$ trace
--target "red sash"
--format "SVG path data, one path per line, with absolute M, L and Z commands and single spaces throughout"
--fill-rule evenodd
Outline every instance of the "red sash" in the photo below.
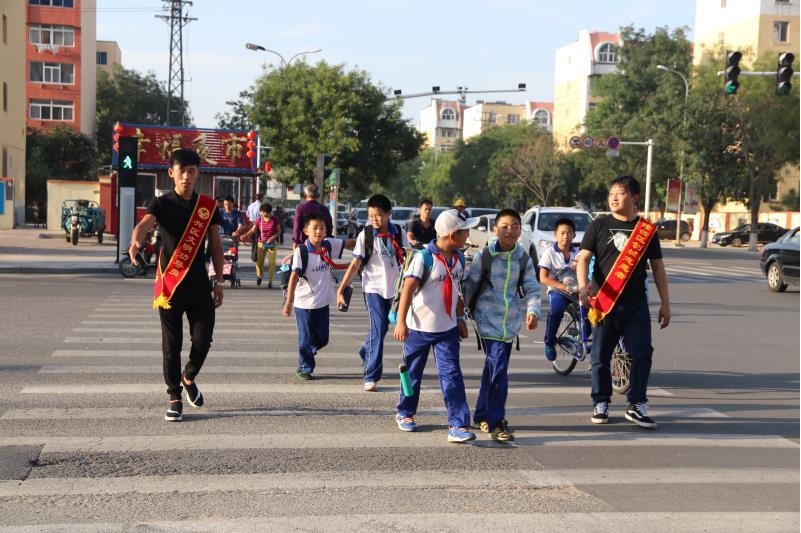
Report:
M 199 194 L 191 216 L 182 236 L 166 268 L 162 272 L 160 255 L 158 262 L 154 287 L 154 295 L 153 308 L 171 309 L 170 301 L 177 287 L 183 280 L 202 245 L 204 236 L 209 227 L 216 204 L 215 199 Z
M 629 280 L 633 272 L 645 253 L 651 240 L 656 232 L 656 226 L 647 220 L 640 218 L 626 243 L 596 296 L 590 299 L 590 307 L 588 313 L 588 317 L 592 324 L 596 325 L 611 311 Z

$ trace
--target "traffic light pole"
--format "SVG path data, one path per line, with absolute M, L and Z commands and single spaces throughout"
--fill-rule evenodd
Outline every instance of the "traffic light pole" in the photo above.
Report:
M 645 203 L 644 210 L 644 218 L 648 219 L 650 210 L 651 183 L 652 179 L 652 167 L 654 140 L 650 139 L 644 142 L 626 141 L 620 141 L 619 145 L 628 145 L 647 146 L 646 177 Z

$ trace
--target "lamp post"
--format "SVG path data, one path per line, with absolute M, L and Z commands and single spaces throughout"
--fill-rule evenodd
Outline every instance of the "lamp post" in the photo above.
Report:
M 686 122 L 687 104 L 689 92 L 689 83 L 685 75 L 679 71 L 660 64 L 656 68 L 660 70 L 678 75 L 684 83 L 685 87 L 685 94 L 683 112 L 683 129 L 686 129 Z M 676 239 L 675 244 L 677 247 L 681 247 L 681 227 L 680 223 L 681 207 L 681 189 L 679 192 L 679 198 L 676 225 Z M 683 177 L 685 162 L 685 144 L 682 139 L 682 146 L 680 158 L 680 174 L 679 179 L 683 187 L 684 185 L 684 177 Z
M 248 49 L 254 51 L 263 51 L 268 52 L 274 54 L 280 58 L 282 68 L 289 66 L 292 62 L 292 61 L 301 56 L 304 56 L 310 54 L 319 53 L 323 50 L 318 48 L 316 49 L 310 50 L 297 53 L 290 57 L 289 60 L 286 60 L 283 55 L 278 52 L 274 50 L 268 49 L 260 45 L 252 43 L 246 43 L 245 46 Z

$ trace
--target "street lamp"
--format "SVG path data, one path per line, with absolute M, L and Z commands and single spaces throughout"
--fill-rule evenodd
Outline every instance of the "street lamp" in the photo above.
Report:
M 660 70 L 678 75 L 683 80 L 685 87 L 685 93 L 683 113 L 683 129 L 686 130 L 686 122 L 687 104 L 689 92 L 689 83 L 685 75 L 679 71 L 668 67 L 664 65 L 660 64 L 655 67 Z M 679 201 L 676 224 L 676 239 L 675 244 L 678 248 L 682 246 L 680 238 L 681 234 L 680 216 L 681 214 L 681 190 L 679 196 Z M 683 177 L 685 162 L 685 144 L 682 140 L 682 146 L 680 160 L 680 174 L 679 179 L 683 187 L 684 185 L 684 177 Z
M 268 49 L 263 46 L 257 44 L 251 43 L 246 43 L 245 46 L 248 49 L 254 51 L 263 51 L 271 53 L 277 55 L 280 59 L 282 68 L 290 65 L 293 60 L 303 55 L 318 53 L 323 50 L 318 48 L 316 49 L 310 50 L 297 53 L 290 57 L 290 58 L 287 62 L 283 55 L 276 51 Z

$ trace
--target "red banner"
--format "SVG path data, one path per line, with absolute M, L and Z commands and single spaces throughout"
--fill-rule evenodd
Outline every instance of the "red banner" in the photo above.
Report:
M 173 127 L 141 125 L 121 123 L 122 129 L 120 136 L 135 136 L 138 140 L 138 164 L 140 168 L 168 168 L 171 153 L 178 148 L 188 148 L 197 152 L 201 160 L 201 168 L 212 168 L 221 170 L 238 171 L 249 174 L 256 172 L 247 154 L 249 149 L 247 145 L 247 131 L 194 128 L 177 128 Z

